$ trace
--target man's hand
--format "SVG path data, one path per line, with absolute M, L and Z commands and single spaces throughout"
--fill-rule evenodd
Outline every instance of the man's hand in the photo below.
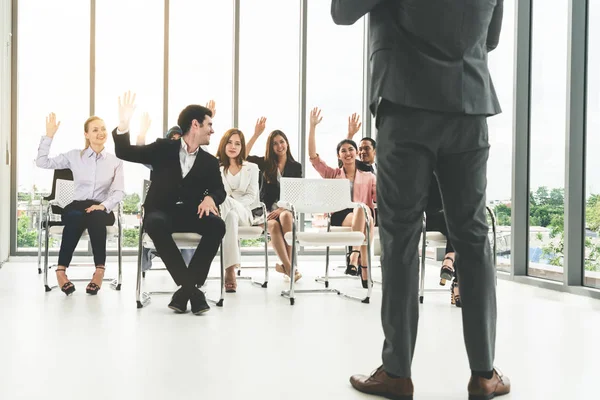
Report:
M 278 218 L 282 212 L 286 210 L 286 209 L 281 207 L 269 213 L 267 217 L 267 220 L 274 220 Z
M 310 116 L 310 125 L 311 127 L 315 127 L 321 122 L 323 118 L 321 115 L 321 111 L 318 107 L 314 107 L 311 111 Z
M 206 108 L 210 109 L 212 113 L 212 118 L 215 118 L 216 112 L 216 104 L 214 100 L 210 100 L 206 105 Z
M 90 213 L 97 210 L 101 211 L 105 211 L 106 209 L 103 205 L 99 204 L 101 205 L 93 205 L 85 210 L 88 213 Z
M 46 136 L 53 138 L 58 129 L 60 125 L 60 120 L 57 124 L 56 119 L 56 117 L 54 113 L 50 113 L 46 118 Z
M 215 215 L 219 215 L 219 212 L 214 201 L 211 196 L 206 196 L 203 201 L 199 204 L 197 213 L 199 216 L 201 219 L 204 215 L 208 216 L 211 212 Z
M 123 94 L 123 99 L 119 96 L 119 121 L 118 130 L 121 132 L 128 132 L 131 119 L 135 110 L 135 102 L 136 94 L 129 91 Z
M 348 119 L 348 139 L 352 139 L 356 133 L 360 130 L 362 124 L 360 121 L 360 116 L 356 113 L 352 114 Z
M 258 118 L 256 123 L 255 125 L 254 136 L 257 137 L 261 135 L 264 131 L 266 127 L 266 122 L 267 118 L 265 117 L 262 117 Z
M 140 123 L 140 131 L 137 137 L 136 144 L 136 145 L 140 146 L 145 144 L 146 136 L 151 124 L 151 120 L 148 113 L 144 112 L 142 115 Z

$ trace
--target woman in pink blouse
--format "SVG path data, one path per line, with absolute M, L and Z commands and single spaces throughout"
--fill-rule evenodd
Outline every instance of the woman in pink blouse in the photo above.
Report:
M 337 145 L 338 168 L 333 168 L 327 165 L 319 156 L 316 150 L 316 144 L 315 133 L 316 127 L 322 120 L 320 109 L 314 108 L 311 112 L 308 150 L 311 163 L 316 170 L 325 179 L 348 179 L 351 183 L 352 202 L 362 203 L 369 207 L 371 211 L 370 218 L 366 222 L 364 212 L 359 208 L 350 208 L 336 212 L 331 215 L 331 225 L 336 226 L 344 226 L 351 227 L 353 231 L 359 231 L 364 233 L 368 222 L 372 231 L 374 227 L 373 222 L 374 209 L 376 200 L 376 178 L 374 174 L 368 171 L 362 171 L 357 161 L 357 147 L 355 141 L 345 139 Z M 359 265 L 359 255 L 361 260 L 367 260 L 367 245 L 353 247 L 350 255 L 350 259 L 345 273 L 354 276 L 360 273 L 363 287 L 367 289 L 367 274 L 366 267 Z

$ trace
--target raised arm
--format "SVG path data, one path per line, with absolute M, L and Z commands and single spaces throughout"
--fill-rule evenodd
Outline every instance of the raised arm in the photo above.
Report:
M 360 121 L 360 117 L 357 113 L 353 113 L 348 119 L 348 132 L 347 139 L 353 140 L 353 139 L 355 135 L 360 129 L 362 125 Z
M 266 126 L 266 117 L 260 117 L 257 121 L 255 125 L 255 129 L 253 135 L 247 143 L 246 146 L 246 156 L 247 158 L 250 154 L 252 149 L 256 141 L 264 131 Z
M 122 160 L 149 165 L 151 165 L 156 161 L 157 151 L 159 144 L 155 142 L 149 145 L 145 145 L 131 146 L 129 131 L 130 121 L 135 110 L 135 99 L 136 95 L 128 92 L 124 94 L 123 99 L 119 98 L 119 123 L 118 127 L 114 129 L 112 133 L 115 144 L 115 155 Z
M 124 180 L 123 167 L 123 163 L 120 159 L 115 169 L 115 174 L 109 190 L 109 197 L 105 201 L 100 204 L 104 206 L 107 213 L 111 212 L 122 201 L 124 197 Z
M 140 125 L 140 131 L 138 135 L 136 140 L 136 144 L 137 146 L 141 146 L 145 145 L 146 137 L 146 135 L 149 129 L 151 124 L 151 120 L 148 113 L 144 112 L 142 115 Z
M 369 12 L 377 5 L 385 0 L 332 0 L 331 7 L 331 13 L 334 23 L 338 25 L 353 25 L 356 21 Z
M 316 158 L 318 156 L 316 148 L 316 139 L 315 137 L 316 127 L 322 120 L 321 111 L 317 106 L 311 110 L 310 116 L 310 120 L 309 135 L 308 144 L 309 158 L 312 159 Z
M 60 120 L 57 124 L 55 114 L 51 113 L 46 118 L 46 135 L 41 139 L 36 160 L 36 165 L 41 168 L 48 169 L 61 169 L 70 168 L 70 163 L 68 158 L 65 154 L 61 154 L 53 158 L 48 157 L 53 139 L 60 125 Z
M 499 39 L 501 31 L 503 16 L 503 0 L 497 0 L 497 1 L 488 30 L 486 45 L 488 52 L 492 51 L 497 47 L 499 43 Z

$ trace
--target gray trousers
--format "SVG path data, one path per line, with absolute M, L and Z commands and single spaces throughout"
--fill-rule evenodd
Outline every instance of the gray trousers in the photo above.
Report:
M 438 176 L 450 238 L 455 249 L 459 286 L 461 297 L 464 338 L 471 370 L 492 371 L 495 351 L 496 319 L 496 301 L 495 270 L 492 261 L 485 210 L 487 181 L 486 168 L 489 150 L 486 116 L 436 112 L 404 107 L 383 101 L 378 110 L 377 120 L 378 132 L 377 160 L 378 164 L 377 191 L 380 236 L 382 247 L 381 261 L 383 278 L 382 323 L 385 336 L 382 356 L 384 368 L 389 373 L 402 377 L 410 377 L 412 360 L 416 343 L 419 307 L 418 297 L 419 277 L 418 247 L 422 224 L 422 216 L 428 202 L 428 190 L 433 171 Z

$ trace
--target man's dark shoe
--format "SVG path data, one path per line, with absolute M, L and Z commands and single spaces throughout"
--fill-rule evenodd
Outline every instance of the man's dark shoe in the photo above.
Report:
M 488 400 L 498 396 L 501 396 L 509 393 L 511 388 L 510 380 L 495 368 L 491 379 L 487 379 L 477 376 L 471 376 L 468 387 L 469 400 Z
M 411 378 L 393 378 L 388 375 L 381 365 L 371 376 L 359 375 L 355 375 L 350 378 L 350 382 L 355 389 L 361 392 L 369 394 L 377 395 L 394 400 L 412 400 L 414 389 Z
M 195 287 L 190 297 L 191 308 L 193 314 L 198 315 L 202 314 L 210 310 L 210 308 L 206 300 L 205 294 Z
M 176 312 L 181 313 L 185 313 L 187 310 L 187 304 L 189 300 L 188 295 L 184 291 L 183 286 L 173 294 L 171 301 L 168 306 L 168 307 Z

